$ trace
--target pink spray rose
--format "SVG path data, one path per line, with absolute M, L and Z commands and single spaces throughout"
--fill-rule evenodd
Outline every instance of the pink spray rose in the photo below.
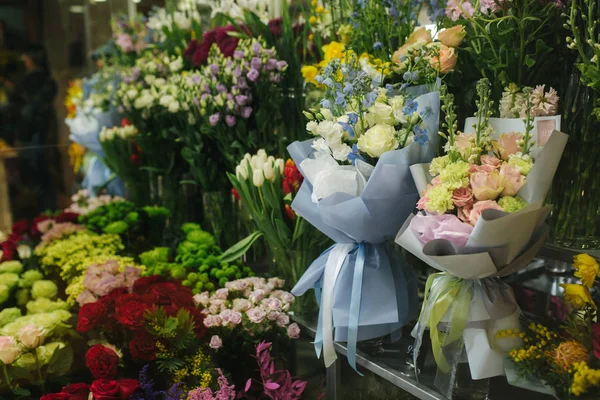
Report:
M 233 310 L 241 312 L 245 312 L 251 308 L 251 304 L 247 299 L 243 299 L 239 298 L 233 300 Z
M 84 290 L 76 299 L 79 305 L 82 306 L 89 303 L 93 303 L 97 301 L 97 297 L 88 290 Z
M 500 174 L 503 180 L 504 189 L 501 194 L 501 196 L 512 196 L 516 195 L 521 188 L 525 183 L 525 180 L 518 169 L 508 164 L 503 164 L 500 170 Z
M 237 311 L 233 311 L 232 316 L 231 314 L 230 322 L 235 325 L 237 325 L 241 323 L 242 321 L 242 315 L 241 313 Z
M 264 319 L 266 317 L 266 313 L 263 309 L 256 307 L 258 308 L 253 308 L 249 309 L 246 313 L 252 323 L 261 323 Z
M 300 335 L 300 329 L 297 323 L 293 323 L 288 326 L 287 331 L 288 336 L 293 339 L 298 339 Z
M 494 142 L 494 146 L 502 159 L 503 161 L 508 161 L 510 155 L 515 154 L 521 151 L 521 149 L 517 143 L 518 140 L 521 140 L 522 136 L 521 134 L 517 134 L 513 132 L 506 134 L 500 134 L 497 142 Z
M 495 200 L 505 188 L 502 185 L 503 181 L 499 173 L 495 171 L 488 173 L 482 171 L 471 174 L 470 181 L 474 196 L 478 200 Z
M 218 299 L 223 299 L 223 300 L 227 299 L 229 291 L 227 288 L 223 288 L 219 289 L 215 292 L 214 297 Z
M 280 313 L 277 319 L 277 325 L 280 327 L 285 327 L 289 324 L 290 320 L 288 315 L 283 313 Z
M 211 338 L 209 346 L 213 349 L 217 350 L 222 346 L 222 342 L 221 338 L 217 335 L 213 335 Z
M 460 188 L 453 191 L 452 200 L 455 206 L 459 207 L 463 207 L 471 205 L 474 202 L 472 190 L 468 187 L 466 188 Z
M 194 302 L 197 305 L 195 306 L 201 305 L 205 307 L 209 302 L 209 296 L 208 292 L 201 292 L 203 293 L 196 294 L 193 298 Z
M 13 363 L 19 356 L 21 352 L 13 336 L 0 336 L 0 361 L 4 364 L 9 365 Z
M 475 203 L 472 210 L 469 215 L 470 223 L 474 226 L 477 222 L 481 215 L 483 211 L 489 209 L 493 209 L 503 211 L 503 209 L 499 206 L 497 202 L 492 200 L 486 200 L 484 201 L 480 201 Z

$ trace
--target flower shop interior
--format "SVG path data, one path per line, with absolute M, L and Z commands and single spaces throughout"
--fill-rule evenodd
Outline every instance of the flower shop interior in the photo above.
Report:
M 600 25 L 600 1 L 589 0 L 0 0 L 0 400 L 285 400 L 600 399 L 600 173 Z

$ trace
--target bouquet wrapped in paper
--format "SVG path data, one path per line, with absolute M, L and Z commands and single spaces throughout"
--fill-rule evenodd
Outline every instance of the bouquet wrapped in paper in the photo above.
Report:
M 442 89 L 448 141 L 447 155 L 434 159 L 430 165 L 412 165 L 411 171 L 422 196 L 417 205 L 422 212 L 409 216 L 397 237 L 396 242 L 431 266 L 443 272 L 430 276 L 426 286 L 426 296 L 417 325 L 413 333 L 416 338 L 416 358 L 426 329 L 430 330 L 433 352 L 438 368 L 436 386 L 450 396 L 458 363 L 468 361 L 472 379 L 482 379 L 504 374 L 503 362 L 507 351 L 517 343 L 504 341 L 501 346 L 495 341 L 496 331 L 519 327 L 520 312 L 511 289 L 498 279 L 524 268 L 537 254 L 548 234 L 544 221 L 551 207 L 542 206 L 569 136 L 555 129 L 543 146 L 534 143 L 531 136 L 532 122 L 530 112 L 525 119 L 525 133 L 519 139 L 515 133 L 504 135 L 494 131 L 489 122 L 492 104 L 489 100 L 489 83 L 483 79 L 478 85 L 479 103 L 473 135 L 457 133 L 452 96 Z
M 409 170 L 410 165 L 431 160 L 435 154 L 439 115 L 439 91 L 422 94 L 415 90 L 410 94 L 398 92 L 391 86 L 379 88 L 381 71 L 371 74 L 350 55 L 346 61 L 333 60 L 317 78 L 326 88 L 325 98 L 321 101 L 322 109 L 311 112 L 307 130 L 317 137 L 314 141 L 296 142 L 287 148 L 305 179 L 291 206 L 303 218 L 333 240 L 335 244 L 316 259 L 297 283 L 292 292 L 296 297 L 314 288 L 320 305 L 320 313 L 315 347 L 318 355 L 323 349 L 325 365 L 329 366 L 337 359 L 333 345 L 334 340 L 348 342 L 348 361 L 354 368 L 357 340 L 366 340 L 395 332 L 407 321 L 416 316 L 412 314 L 416 307 L 416 279 L 410 267 L 403 263 L 391 240 L 413 207 L 418 194 Z

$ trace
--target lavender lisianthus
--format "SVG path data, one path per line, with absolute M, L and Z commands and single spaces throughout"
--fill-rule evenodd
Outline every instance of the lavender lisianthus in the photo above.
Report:
M 220 119 L 220 114 L 218 113 L 214 113 L 216 114 L 212 114 L 209 118 L 209 122 L 211 126 L 215 126 L 219 123 Z
M 232 115 L 227 115 L 225 119 L 226 120 L 226 124 L 230 127 L 234 127 L 236 124 L 236 118 Z
M 254 82 L 258 79 L 259 75 L 259 71 L 253 68 L 246 74 L 246 77 L 252 82 Z M 239 83 L 238 81 L 238 85 L 239 87 Z
M 254 110 L 250 107 L 244 107 L 242 110 L 241 114 L 244 119 L 246 119 L 250 118 L 251 115 L 253 111 Z

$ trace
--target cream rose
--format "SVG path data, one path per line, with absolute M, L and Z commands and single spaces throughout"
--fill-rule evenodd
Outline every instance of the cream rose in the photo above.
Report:
M 381 124 L 378 124 L 368 130 L 358 140 L 358 145 L 359 149 L 365 152 L 370 156 L 375 158 L 379 157 L 386 152 L 394 150 L 400 145 L 396 137 L 396 132 L 393 126 Z
M 438 39 L 443 45 L 454 48 L 458 47 L 462 42 L 466 35 L 465 29 L 463 25 L 458 25 L 451 28 L 444 30 L 438 34 Z
M 372 115 L 373 115 L 375 124 L 382 124 L 393 125 L 395 122 L 395 120 L 392 107 L 384 103 L 376 102 L 369 110 Z
M 474 197 L 478 200 L 495 200 L 500 194 L 504 190 L 503 179 L 497 171 L 490 172 L 492 173 L 480 172 L 476 172 L 470 175 L 470 182 L 473 192 Z

